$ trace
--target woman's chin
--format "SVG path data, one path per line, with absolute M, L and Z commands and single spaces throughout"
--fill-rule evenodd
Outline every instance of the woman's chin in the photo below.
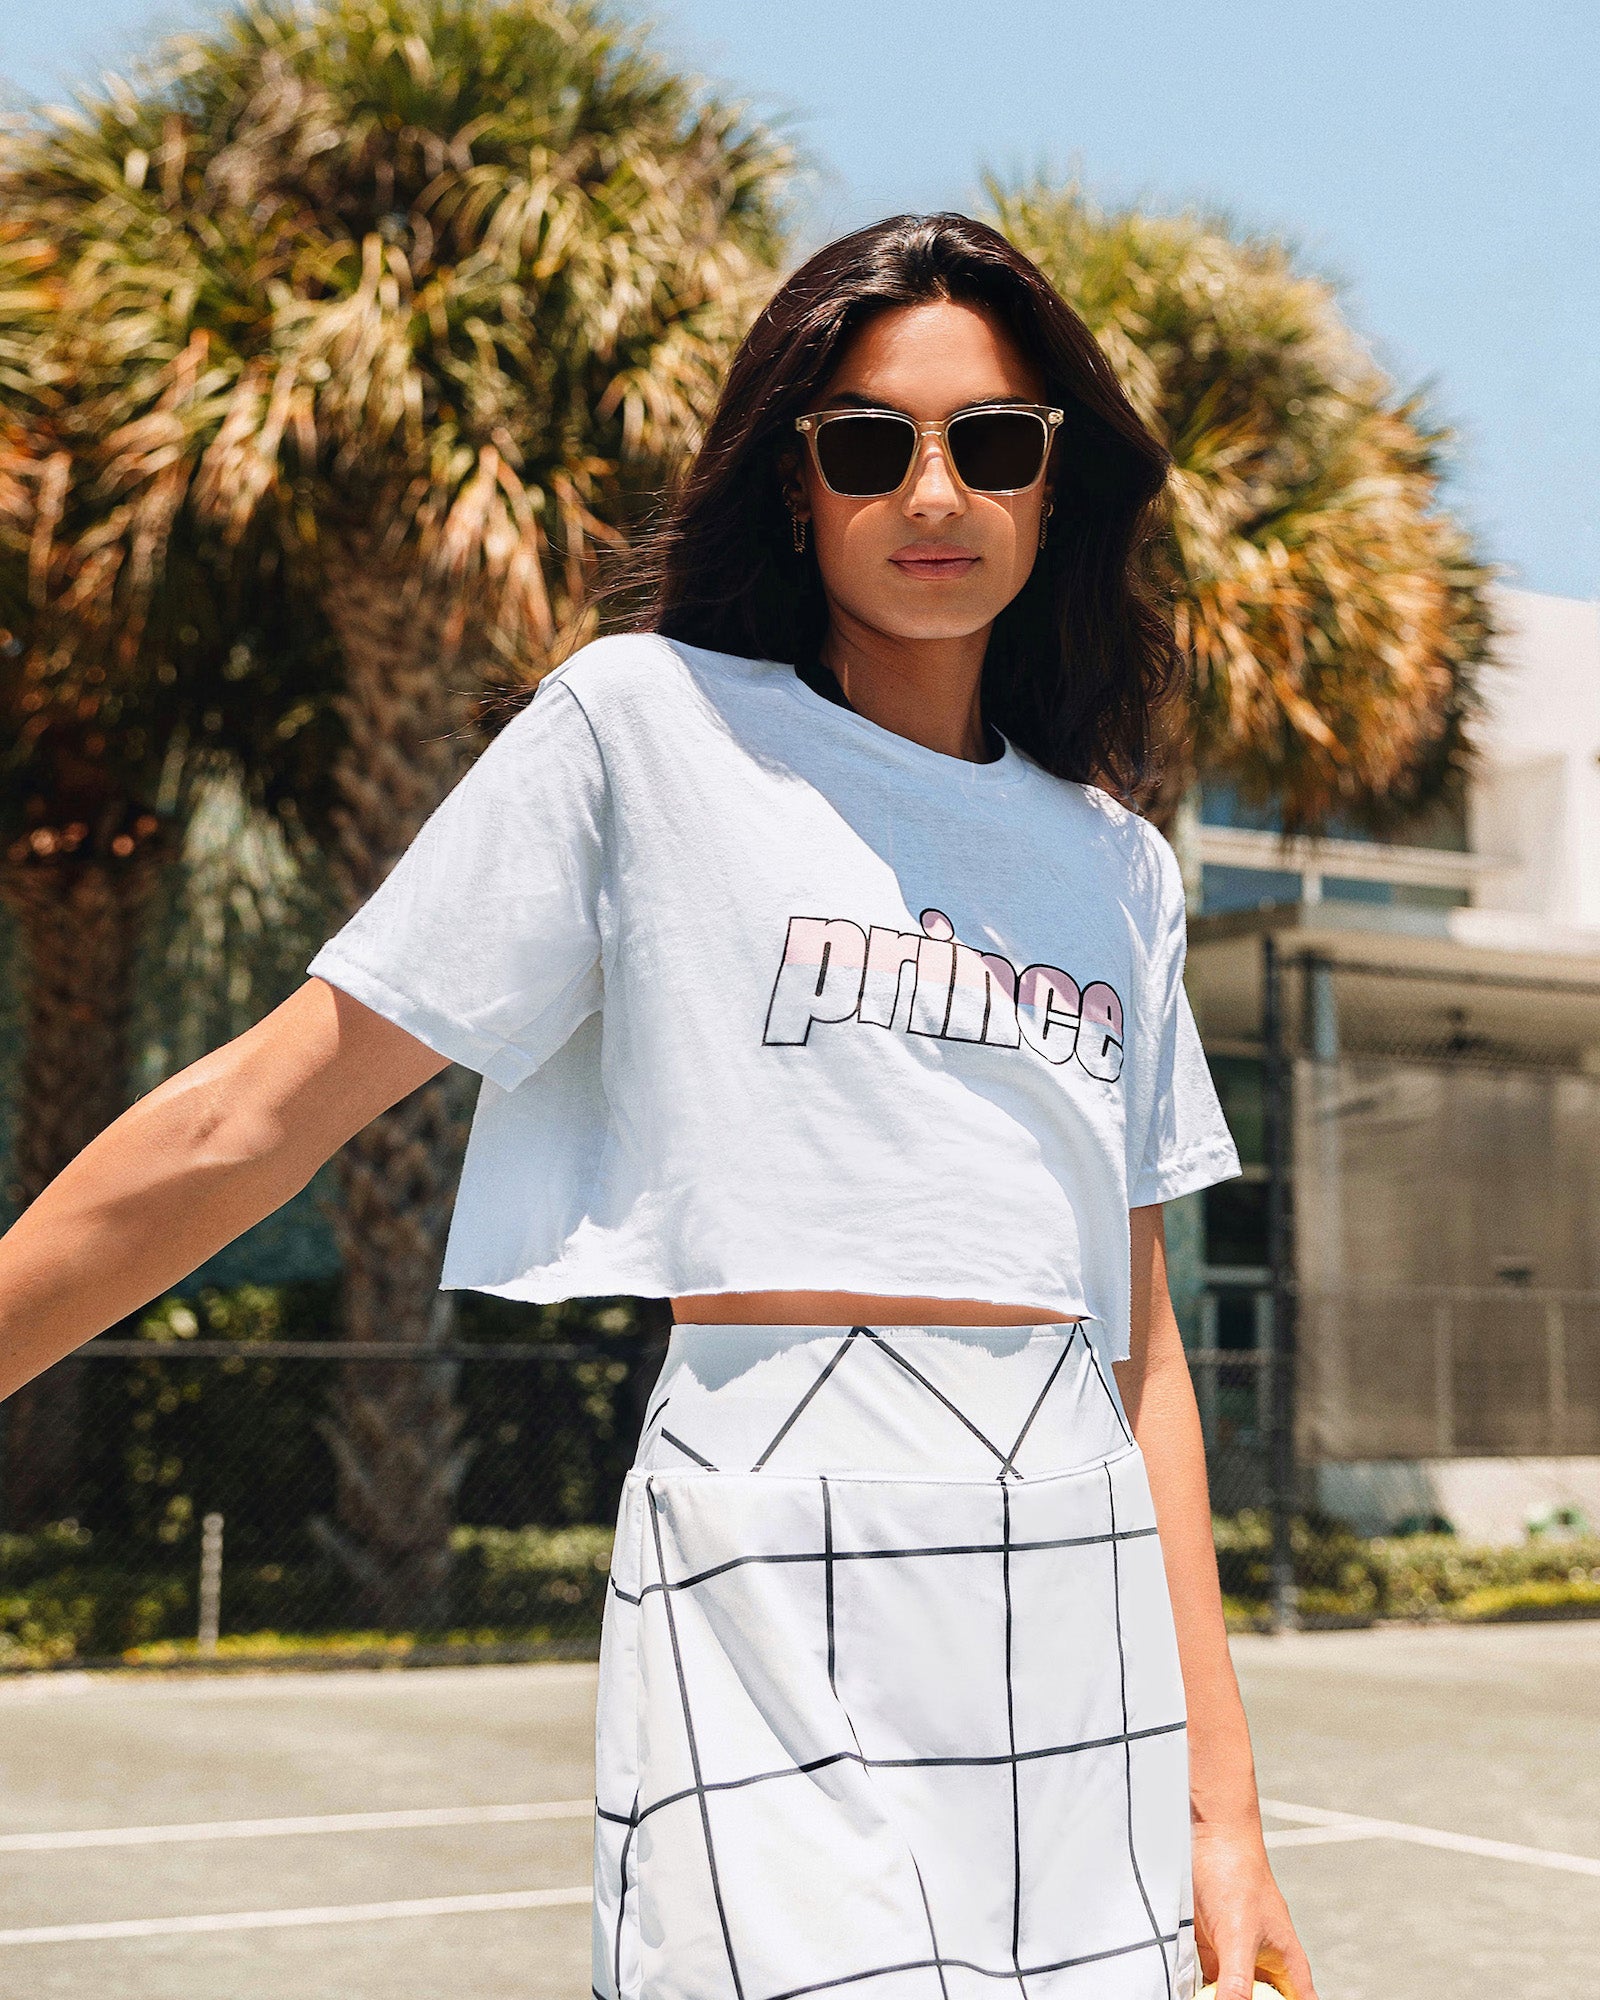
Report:
M 853 614 L 859 622 L 889 639 L 906 642 L 930 642 L 966 639 L 989 628 L 1001 608 L 986 603 L 960 602 L 952 586 L 932 586 L 925 597 L 919 599 L 911 592 L 896 592 L 894 602 L 871 607 L 853 607 Z M 943 593 L 936 602 L 935 595 L 939 590 Z

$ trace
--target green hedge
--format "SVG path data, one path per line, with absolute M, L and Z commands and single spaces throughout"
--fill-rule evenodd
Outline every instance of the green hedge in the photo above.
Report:
M 1437 1534 L 1364 1540 L 1319 1517 L 1296 1520 L 1292 1537 L 1302 1613 L 1309 1621 L 1445 1617 L 1464 1620 L 1600 1615 L 1600 1536 L 1480 1548 Z M 160 1567 L 143 1551 L 126 1560 L 73 1522 L 27 1535 L 0 1535 L 0 1667 L 34 1667 L 139 1654 L 192 1640 L 196 1619 L 193 1570 Z M 588 1649 L 599 1635 L 612 1537 L 607 1526 L 457 1529 L 449 1631 L 405 1639 Z M 324 1567 L 234 1563 L 224 1573 L 223 1627 L 236 1654 L 253 1634 L 273 1654 L 313 1649 L 342 1631 L 349 1599 L 337 1575 Z M 1270 1522 L 1257 1510 L 1213 1522 L 1229 1622 L 1247 1625 L 1260 1619 L 1269 1595 Z M 368 1648 L 384 1646 L 383 1635 L 361 1635 Z
M 70 1521 L 29 1535 L 0 1535 L 0 1666 L 52 1665 L 85 1657 L 104 1657 L 181 1628 L 186 1618 L 193 1628 L 193 1586 L 183 1578 L 111 1563 L 96 1555 L 93 1536 Z
M 1291 1523 L 1291 1544 L 1301 1613 L 1308 1618 L 1364 1619 L 1536 1615 L 1533 1608 L 1544 1603 L 1547 1615 L 1588 1609 L 1600 1594 L 1600 1536 L 1535 1539 L 1509 1546 L 1476 1546 L 1442 1533 L 1364 1539 L 1326 1516 L 1308 1515 Z M 1270 1520 L 1264 1509 L 1213 1519 L 1223 1593 L 1234 1616 L 1247 1619 L 1263 1610 L 1270 1596 Z
M 456 1559 L 451 1580 L 454 1611 L 461 1625 L 504 1630 L 547 1626 L 573 1633 L 598 1631 L 605 1599 L 613 1537 L 610 1527 L 576 1526 L 558 1529 L 461 1528 L 455 1534 Z
M 194 1574 L 112 1559 L 93 1534 L 72 1522 L 27 1535 L 0 1536 L 0 1668 L 56 1665 L 76 1660 L 113 1658 L 158 1642 L 192 1638 L 197 1620 Z M 609 1527 L 580 1526 L 556 1529 L 457 1528 L 449 1631 L 469 1630 L 479 1644 L 502 1638 L 567 1647 L 593 1642 L 600 1629 L 612 1537 Z M 233 1564 L 225 1570 L 222 1608 L 225 1633 L 300 1633 L 309 1647 L 348 1618 L 348 1593 L 331 1569 L 272 1564 Z

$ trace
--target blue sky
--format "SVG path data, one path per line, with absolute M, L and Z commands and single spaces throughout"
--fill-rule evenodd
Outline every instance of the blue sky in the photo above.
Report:
M 1346 283 L 1348 308 L 1382 360 L 1406 386 L 1427 385 L 1435 408 L 1460 434 L 1452 497 L 1514 582 L 1566 595 L 1600 597 L 1600 17 L 1593 0 L 1343 0 L 1335 7 L 1286 7 L 1281 0 L 1100 0 L 968 0 L 655 0 L 658 38 L 689 65 L 788 126 L 819 164 L 804 224 L 813 239 L 902 207 L 973 206 L 978 172 L 1076 171 L 1094 194 L 1170 207 L 1196 200 L 1292 238 L 1310 265 Z M 0 70 L 22 91 L 47 96 L 201 10 L 194 0 L 0 0 Z

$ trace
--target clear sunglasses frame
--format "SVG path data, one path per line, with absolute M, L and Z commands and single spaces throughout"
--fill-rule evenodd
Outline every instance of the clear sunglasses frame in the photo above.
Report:
M 918 469 L 922 439 L 937 436 L 951 475 L 970 491 L 1002 497 L 1030 491 L 1045 475 L 1055 432 L 1065 419 L 1062 407 L 1023 402 L 975 404 L 958 409 L 942 420 L 920 423 L 902 411 L 876 406 L 848 406 L 809 413 L 794 420 L 796 430 L 806 438 L 816 473 L 826 490 L 840 497 L 864 499 L 890 497 L 903 491 Z M 905 473 L 898 485 L 876 494 L 841 493 L 829 483 L 822 465 L 818 444 L 819 432 L 834 420 L 865 417 L 890 418 L 904 425 L 915 434 Z M 950 446 L 948 432 L 960 420 L 986 414 L 1026 414 L 1038 420 L 1044 439 L 1038 471 L 1025 485 L 1014 487 L 974 487 L 960 477 Z

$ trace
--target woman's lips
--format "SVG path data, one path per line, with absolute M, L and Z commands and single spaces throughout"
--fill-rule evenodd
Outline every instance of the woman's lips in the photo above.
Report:
M 953 578 L 966 575 L 980 560 L 974 552 L 957 546 L 913 544 L 904 547 L 890 556 L 889 561 L 905 575 L 928 579 Z

